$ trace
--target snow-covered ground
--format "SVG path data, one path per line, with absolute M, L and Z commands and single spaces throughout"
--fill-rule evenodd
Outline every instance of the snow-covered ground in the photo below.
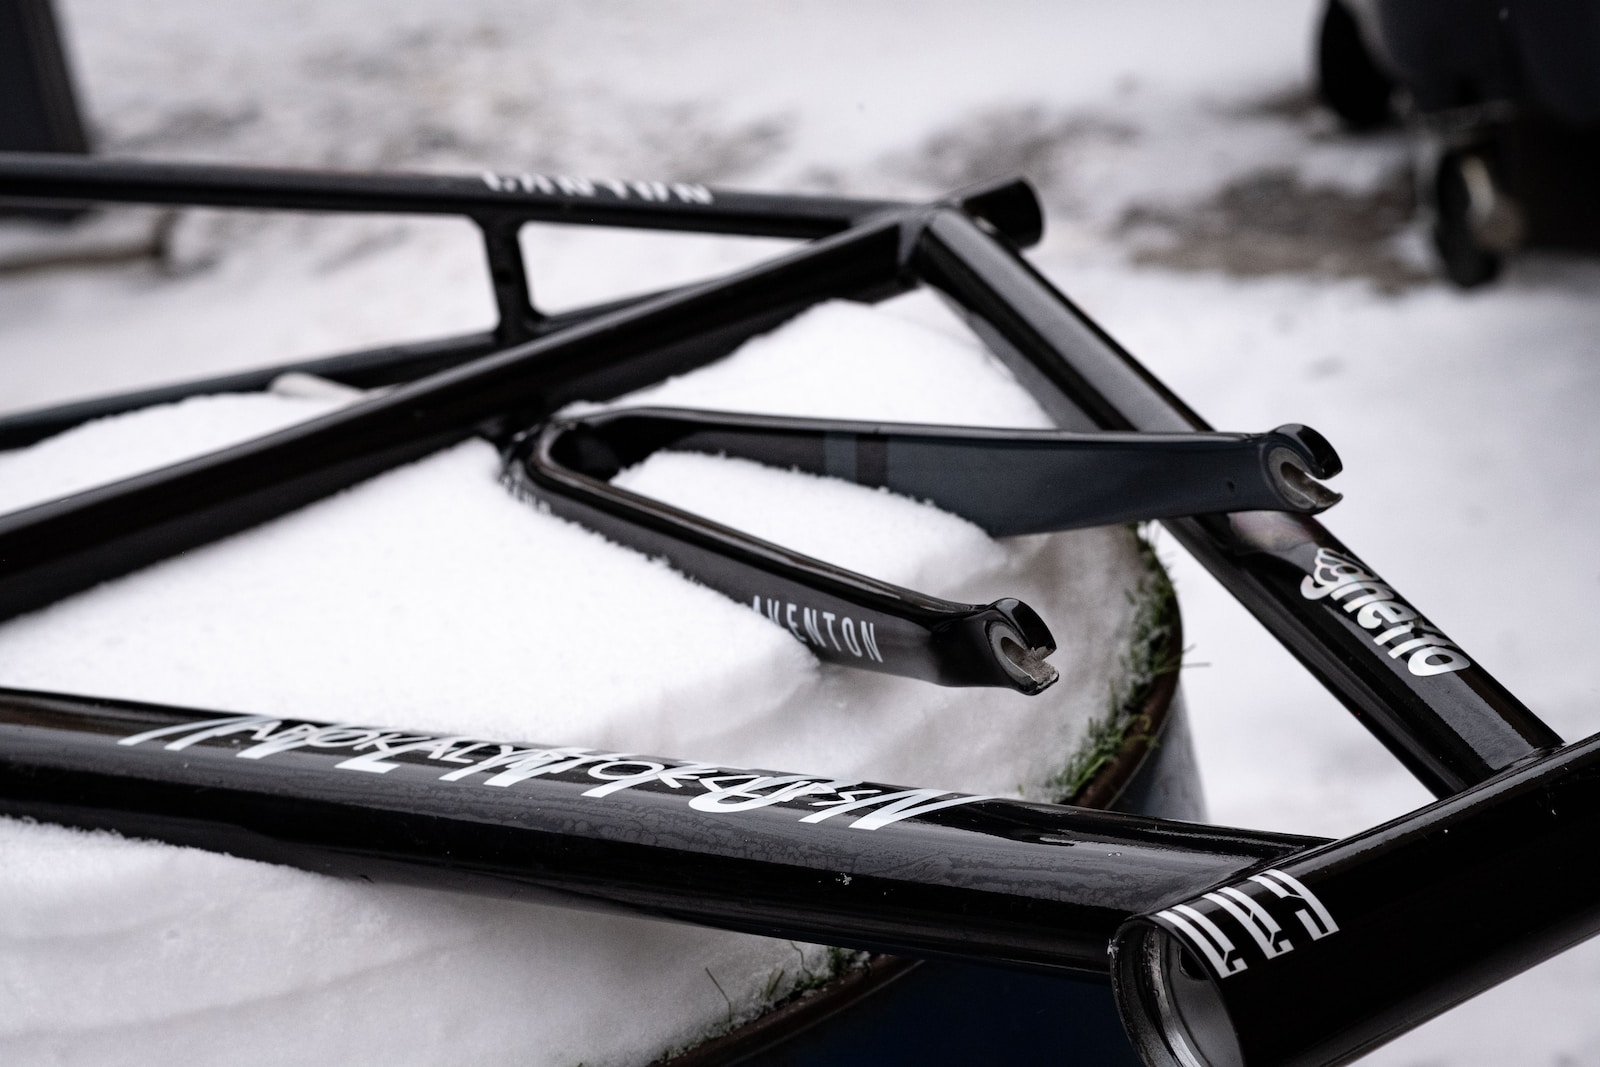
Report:
M 151 157 L 380 168 L 511 168 L 873 195 L 927 195 L 994 173 L 1026 172 L 1045 194 L 1051 229 L 1033 261 L 1217 427 L 1244 431 L 1303 421 L 1326 433 L 1346 459 L 1331 527 L 1568 739 L 1600 729 L 1584 638 L 1600 621 L 1590 535 L 1600 527 L 1600 427 L 1590 415 L 1600 375 L 1600 263 L 1538 254 L 1518 259 L 1498 287 L 1463 295 L 1430 278 L 1420 235 L 1406 221 L 1406 146 L 1396 134 L 1350 139 L 1304 100 L 1313 3 L 1041 2 L 979 8 L 954 2 L 538 4 L 489 0 L 127 4 L 106 0 L 62 0 L 80 82 L 103 151 Z M 20 408 L 87 393 L 482 324 L 489 315 L 470 234 L 448 223 L 262 221 L 198 212 L 177 220 L 164 263 L 0 275 L 0 408 Z M 1184 679 L 1214 821 L 1335 836 L 1371 825 L 1428 799 L 1383 751 L 1175 547 L 1169 549 L 1192 646 Z M 1374 1065 L 1600 1064 L 1600 947 L 1572 951 L 1371 1055 Z M 539 232 L 532 243 L 535 295 L 555 307 L 728 264 L 768 248 Z

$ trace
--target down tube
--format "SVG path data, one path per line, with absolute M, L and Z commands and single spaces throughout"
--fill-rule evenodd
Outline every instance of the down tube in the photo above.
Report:
M 972 957 L 1025 966 L 1106 974 L 1108 941 L 1123 920 L 1267 861 L 1276 862 L 1320 841 L 928 789 L 910 789 L 821 775 L 760 771 L 583 748 L 497 742 L 469 737 L 0 689 L 0 813 L 142 836 L 337 874 L 608 908 L 762 934 L 908 954 Z
M 1375 572 L 1312 519 L 1258 512 L 1166 521 L 1166 527 L 1436 795 L 1449 796 L 1536 752 L 1560 745 L 1560 738 Z M 1210 427 L 1012 250 L 952 212 L 938 212 L 922 232 L 915 262 L 923 278 L 966 311 L 981 334 L 1060 421 L 1107 429 L 1173 432 Z

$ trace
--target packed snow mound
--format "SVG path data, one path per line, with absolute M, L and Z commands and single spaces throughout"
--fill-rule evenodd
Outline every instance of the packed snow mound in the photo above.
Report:
M 718 457 L 660 453 L 620 477 L 625 485 L 807 553 L 936 595 L 979 603 L 1017 595 L 1042 613 L 1057 637 L 1063 682 L 1035 699 L 1000 689 L 955 689 L 819 664 L 782 628 L 665 566 L 515 500 L 498 483 L 495 450 L 473 440 L 279 519 L 0 626 L 0 684 L 222 709 L 579 745 L 965 791 L 1043 797 L 1113 690 L 1145 564 L 1132 534 L 1122 527 L 994 542 L 967 521 L 884 491 Z M 7 1063 L 318 1062 L 429 1064 L 517 1052 L 519 1064 L 640 1064 L 757 1013 L 765 1003 L 830 972 L 839 959 L 819 946 L 404 888 L 361 884 L 165 845 L 0 818 L 0 1059 Z M 718 364 L 647 390 L 626 402 L 975 425 L 1047 426 L 1035 404 L 975 342 L 917 323 L 900 311 L 841 303 L 819 306 Z M 331 403 L 264 395 L 204 397 L 101 421 L 0 458 L 0 507 L 18 508 L 313 417 Z

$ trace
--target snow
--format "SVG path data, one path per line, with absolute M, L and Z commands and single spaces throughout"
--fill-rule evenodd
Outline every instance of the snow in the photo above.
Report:
M 1592 489 L 1600 442 L 1592 401 L 1600 368 L 1600 267 L 1580 259 L 1530 253 L 1494 288 L 1463 295 L 1427 278 L 1418 228 L 1371 229 L 1359 211 L 1303 233 L 1245 202 L 1197 235 L 1162 220 L 1191 217 L 1229 188 L 1262 189 L 1263 174 L 1347 206 L 1403 185 L 1408 148 L 1395 134 L 1352 140 L 1294 99 L 1305 80 L 1314 3 L 1274 0 L 1021 3 L 978 9 L 952 3 L 608 3 L 580 7 L 491 1 L 215 4 L 173 0 L 155 9 L 103 0 L 62 0 L 81 82 L 106 150 L 155 157 L 456 170 L 503 167 L 875 195 L 928 195 L 981 176 L 1023 168 L 1041 182 L 1050 231 L 1032 261 L 1216 427 L 1239 431 L 1301 420 L 1326 433 L 1347 462 L 1330 527 L 1568 739 L 1600 726 L 1584 639 L 1600 622 L 1592 544 L 1600 498 Z M 490 315 L 466 227 L 408 220 L 261 221 L 194 212 L 177 223 L 168 271 L 138 266 L 0 276 L 0 406 L 11 408 L 377 342 L 481 327 Z M 1213 819 L 1223 823 L 1334 835 L 1369 826 L 1424 802 L 1426 794 L 1176 547 L 1168 545 L 1192 646 L 1184 679 Z M 1368 1056 L 1370 1064 L 1600 1063 L 1600 948 L 1575 949 Z M 771 243 L 645 240 L 545 231 L 530 236 L 536 296 L 555 307 L 721 269 L 769 250 Z M 495 905 L 382 891 L 383 905 L 348 904 L 389 924 L 348 951 L 358 961 L 378 942 L 442 968 L 456 944 L 479 945 L 488 977 L 463 992 L 495 1019 L 516 1017 L 505 987 L 523 932 Z M 754 361 L 705 373 L 695 402 L 738 408 L 758 389 Z M 484 468 L 470 446 L 351 492 L 406 497 L 401 482 Z M 86 876 L 122 863 L 123 842 L 50 835 L 58 854 Z M 893 316 L 956 336 L 926 302 L 838 326 L 846 342 L 816 338 L 850 362 L 849 338 Z M 406 995 L 382 979 L 383 993 L 295 1001 L 303 1011 L 393 1012 Z M 304 700 L 284 661 L 250 668 L 264 699 Z M 794 395 L 807 355 L 760 390 L 769 405 Z M 60 613 L 88 611 L 67 603 L 5 629 L 5 648 Z M 836 390 L 817 413 L 855 416 L 867 392 Z M 214 878 L 215 858 L 183 852 L 178 880 Z M 494 940 L 453 939 L 441 932 L 453 922 L 498 924 Z M 689 379 L 651 394 L 649 402 L 690 402 Z M 226 684 L 197 663 L 192 687 L 214 694 Z M 218 1032 L 200 1012 L 170 1040 Z M 273 968 L 316 965 L 260 946 Z M 420 1041 L 463 1037 L 419 1019 Z M 446 916 L 427 933 L 403 921 L 423 912 Z M 266 914 L 298 914 L 286 888 L 280 899 Z M 0 492 L 26 476 L 8 459 Z M 0 987 L 51 967 L 35 959 Z M 673 743 L 662 754 L 717 758 Z M 313 508 L 272 535 L 313 522 Z

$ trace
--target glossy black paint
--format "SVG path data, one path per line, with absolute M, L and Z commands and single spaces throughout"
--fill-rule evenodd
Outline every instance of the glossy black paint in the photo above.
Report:
M 699 232 L 810 238 L 837 233 L 874 214 L 903 204 L 887 201 L 751 193 L 707 188 L 694 183 L 598 180 L 558 176 L 488 172 L 478 175 L 351 172 L 97 158 L 63 158 L 50 154 L 0 153 L 0 200 L 53 206 L 126 203 L 367 213 L 426 214 Z
M 1304 426 L 1286 426 L 1266 434 L 1069 432 L 813 419 L 659 408 L 622 409 L 562 421 L 546 431 L 546 445 L 530 456 L 602 480 L 662 449 L 726 455 L 836 478 L 933 502 L 1000 537 L 1206 513 L 1264 509 L 1314 513 L 1332 505 L 1337 496 L 1294 491 L 1299 479 L 1284 477 L 1285 464 L 1300 476 L 1327 478 L 1342 469 L 1338 456 L 1322 436 Z
M 1593 843 L 1600 838 L 1600 738 L 1590 738 L 1382 826 L 1268 866 L 1289 878 L 1229 879 L 1226 886 L 1249 897 L 1268 919 L 1252 933 L 1236 913 L 1249 914 L 1227 891 L 1194 897 L 1135 920 L 1117 936 L 1115 972 L 1125 1013 L 1149 1063 L 1180 1064 L 1174 1048 L 1186 1044 L 1215 1066 L 1309 1067 L 1346 1062 L 1502 980 L 1600 932 L 1600 865 L 1593 862 Z M 1220 932 L 1227 945 L 1213 940 L 1196 913 Z M 1204 935 L 1193 942 L 1184 925 Z
M 95 419 L 174 402 L 193 396 L 267 390 L 278 377 L 292 373 L 311 375 L 363 390 L 403 384 L 479 359 L 505 347 L 493 332 L 488 331 L 428 341 L 400 344 L 289 363 L 104 396 L 0 416 L 0 450 L 23 447 Z M 551 336 L 567 328 L 660 294 L 644 297 L 607 303 L 540 318 L 531 329 L 532 338 Z
M 520 745 L 348 724 L 330 725 L 73 696 L 4 690 L 0 692 L 0 807 L 6 814 L 119 831 L 337 874 L 631 911 L 762 934 L 922 955 L 976 956 L 1020 966 L 1105 973 L 1107 939 L 1132 915 L 1320 841 L 1010 800 L 733 768 L 582 749 Z
M 1276 869 L 1301 880 L 1338 918 L 1339 930 L 1269 964 L 1282 986 L 1241 998 L 1227 982 L 1180 984 L 1192 969 L 1156 920 L 1135 924 L 1155 957 L 1123 978 L 1129 1016 L 1162 1018 L 1164 994 L 1215 1062 L 1334 1063 L 1596 931 L 1593 876 L 1576 872 L 1600 802 L 1593 742 L 1501 775 L 1560 743 L 1558 737 L 1314 520 L 1269 512 L 1168 520 L 1169 528 L 1428 786 L 1441 795 L 1488 784 L 1384 828 L 1299 858 L 1290 854 L 1313 841 L 903 790 L 908 803 L 959 802 L 869 830 L 860 820 L 801 823 L 820 793 L 776 803 L 762 791 L 802 782 L 742 782 L 704 810 L 644 784 L 605 798 L 607 818 L 594 822 L 594 777 L 546 774 L 504 789 L 443 782 L 424 755 L 380 776 L 334 766 L 349 756 L 335 744 L 239 760 L 237 734 L 171 751 L 158 744 L 117 745 L 123 733 L 214 720 L 215 714 L 37 694 L 7 694 L 0 702 L 0 795 L 11 813 L 152 836 L 337 872 L 502 893 L 550 892 L 573 904 L 627 907 L 668 918 L 923 955 L 970 955 L 1030 966 L 1103 971 L 1105 937 L 1129 913 L 1157 914 Z M 1029 267 L 993 230 L 950 208 L 877 213 L 794 254 L 712 284 L 647 299 L 236 449 L 0 519 L 0 616 L 9 615 L 273 516 L 476 432 L 501 442 L 571 400 L 609 397 L 707 361 L 825 296 L 873 299 L 906 289 L 920 277 L 948 295 L 1064 428 L 1186 434 L 1206 424 Z M 539 327 L 519 277 L 500 273 L 497 346 Z M 492 265 L 511 255 L 507 215 L 484 226 Z M 1381 1003 L 1365 985 L 1373 967 L 1393 967 Z M 1306 1026 L 1282 1024 L 1308 997 L 1322 1000 Z M 680 769 L 683 765 L 604 753 L 612 763 Z M 341 211 L 337 188 L 305 191 Z M 1395 967 L 1394 944 L 1421 959 Z M 1276 994 L 1277 1014 L 1256 1006 Z
M 47 153 L 0 152 L 0 201 L 63 208 L 110 202 L 362 213 L 441 214 L 501 222 L 540 222 L 807 239 L 833 235 L 883 213 L 914 206 L 897 201 L 747 192 L 706 187 L 697 183 L 619 180 L 502 172 L 461 175 L 356 172 L 97 158 L 65 159 Z M 1043 233 L 1042 208 L 1026 181 L 1013 178 L 984 182 L 956 192 L 948 201 L 1025 248 L 1037 241 Z
M 1337 472 L 1339 460 L 1319 434 L 1299 426 L 1263 435 L 1064 434 L 1056 431 L 1007 431 L 772 417 L 662 409 L 632 409 L 555 422 L 523 439 L 507 453 L 503 478 L 516 494 L 632 547 L 666 558 L 683 571 L 767 616 L 824 660 L 956 686 L 1007 686 L 1033 695 L 1055 682 L 1057 672 L 1041 660 L 1056 648 L 1048 627 L 1029 606 L 1009 598 L 985 606 L 947 601 L 852 572 L 607 483 L 615 474 L 663 448 L 745 457 L 927 498 L 998 535 L 1043 532 L 1239 506 L 1319 508 L 1338 498 L 1302 476 Z
M 209 392 L 263 389 L 277 374 L 298 370 L 361 387 L 410 381 L 515 344 L 545 337 L 576 321 L 659 294 L 549 317 L 533 308 L 518 233 L 531 221 L 749 235 L 812 238 L 838 233 L 871 216 L 907 206 L 885 201 L 743 193 L 681 183 L 600 181 L 536 175 L 457 175 L 381 174 L 61 157 L 57 155 L 0 152 L 0 202 L 73 212 L 91 204 L 117 203 L 462 216 L 480 229 L 498 318 L 492 333 L 395 346 L 69 404 L 0 419 L 0 449 L 20 447 L 92 419 Z M 1025 246 L 1042 234 L 1043 218 L 1037 198 L 1024 181 L 1012 179 L 986 183 L 957 194 L 954 202 Z
M 618 487 L 562 463 L 563 446 L 576 443 L 559 422 L 512 447 L 502 476 L 515 495 L 650 555 L 664 557 L 686 573 L 787 628 L 819 658 L 857 668 L 922 679 L 947 686 L 1004 686 L 1032 695 L 1054 683 L 1059 675 L 1043 659 L 1057 647 L 1048 627 L 1031 607 L 1011 597 L 984 606 L 948 601 L 849 571 Z
M 492 353 L 498 347 L 492 332 L 484 332 L 419 343 L 399 345 L 291 363 L 208 378 L 101 396 L 0 416 L 0 450 L 25 447 L 92 420 L 174 402 L 193 396 L 266 390 L 280 375 L 295 372 L 314 375 L 359 388 L 370 388 L 412 379 Z
M 526 343 L 261 438 L 180 464 L 0 517 L 0 557 L 8 562 L 0 581 L 0 618 L 30 610 L 114 576 L 259 523 L 477 433 L 502 439 L 574 400 L 610 397 L 706 363 L 827 295 L 879 296 L 901 289 L 902 219 L 894 216 L 806 246 L 791 254 L 717 281 L 648 300 L 570 327 L 551 337 Z
M 573 323 L 663 294 L 657 292 L 549 317 L 532 306 L 519 234 L 525 223 L 538 222 L 812 239 L 839 233 L 869 218 L 912 206 L 888 201 L 714 190 L 694 183 L 628 182 L 526 174 L 443 175 L 346 172 L 64 157 L 49 154 L 0 152 L 0 202 L 71 213 L 91 204 L 125 203 L 382 214 L 456 215 L 475 223 L 482 237 L 498 322 L 490 333 L 405 344 L 106 397 L 0 418 L 0 449 L 20 447 L 91 419 L 207 393 L 263 389 L 276 375 L 297 370 L 363 388 L 407 382 L 510 346 L 551 335 Z M 1024 247 L 1038 241 L 1044 219 L 1036 196 L 1024 180 L 1010 179 L 982 183 L 954 194 L 950 201 Z
M 0 153 L 0 203 L 67 209 L 102 203 L 177 204 L 232 208 L 462 216 L 475 224 L 482 238 L 498 315 L 495 338 L 503 346 L 534 339 L 542 315 L 530 303 L 527 269 L 519 243 L 520 230 L 529 221 L 676 231 L 800 238 L 825 237 L 910 205 L 886 201 L 754 193 L 713 189 L 696 183 L 617 180 L 486 172 L 476 176 L 324 171 L 122 160 L 67 158 L 48 154 Z M 952 202 L 1025 246 L 1042 234 L 1042 213 L 1032 189 L 1019 179 L 985 183 L 956 194 Z
M 503 179 L 410 175 L 371 175 L 58 158 L 0 154 L 0 196 L 60 204 L 94 201 L 201 203 L 231 206 L 467 214 L 483 228 L 501 320 L 489 341 L 497 351 L 463 367 L 455 359 L 482 349 L 482 336 L 349 357 L 365 364 L 365 377 L 398 375 L 443 359 L 448 367 L 421 381 L 279 433 L 140 477 L 0 518 L 0 556 L 10 564 L 0 580 L 0 618 L 8 617 L 202 543 L 236 532 L 476 433 L 501 440 L 574 399 L 603 399 L 708 362 L 826 296 L 876 300 L 912 285 L 902 259 L 925 208 L 886 210 L 884 203 L 707 192 L 709 204 L 675 192 L 676 203 L 611 190 L 546 188 Z M 805 233 L 836 231 L 863 217 L 871 221 L 720 281 L 616 305 L 611 313 L 547 321 L 531 309 L 514 229 L 530 219 L 745 233 L 780 233 L 806 219 Z M 1043 225 L 1037 200 L 1025 182 L 1010 179 L 976 187 L 950 200 L 1024 242 L 1037 239 Z M 61 428 L 68 419 L 111 413 L 103 402 L 20 416 L 11 428 L 21 437 Z M 162 392 L 165 398 L 215 383 L 206 381 Z
M 1561 738 L 1476 663 L 1441 675 L 1416 675 L 1374 641 L 1374 632 L 1351 621 L 1341 604 L 1305 598 L 1301 586 L 1311 575 L 1318 549 L 1348 553 L 1317 521 L 1299 517 L 1291 523 L 1223 516 L 1166 520 L 1165 526 L 1428 788 L 1442 797 L 1485 779 L 1526 757 L 1559 745 Z M 946 295 L 1063 427 L 1156 432 L 1206 431 L 1208 425 L 1004 243 L 953 213 L 940 211 L 925 224 L 913 262 L 925 281 Z
M 1064 428 L 1181 432 L 1207 429 L 1204 422 L 1005 245 L 1003 219 L 1023 241 L 1038 234 L 1037 200 L 1015 181 L 955 201 L 985 215 L 983 224 L 952 208 L 933 208 L 878 220 L 779 262 L 810 261 L 815 273 L 774 265 L 693 290 L 697 298 L 666 296 L 639 306 L 662 311 L 658 343 L 636 338 L 591 376 L 568 361 L 567 374 L 598 379 L 563 397 L 597 399 L 711 359 L 823 295 L 881 296 L 912 284 L 914 272 L 948 295 Z M 20 574 L 0 582 L 0 616 L 11 614 L 179 550 L 262 520 L 476 431 L 500 434 L 550 412 L 563 400 L 505 369 L 542 350 L 538 341 L 487 361 L 465 379 L 504 389 L 503 399 L 462 404 L 464 387 L 447 373 L 423 389 L 426 399 L 406 390 L 303 427 L 132 484 L 91 493 L 64 508 L 110 530 L 95 547 L 62 528 L 59 504 L 0 523 L 0 552 L 43 530 L 74 558 L 49 561 L 50 550 L 22 544 Z M 1476 664 L 1439 676 L 1416 676 L 1326 604 L 1307 602 L 1284 554 L 1263 548 L 1224 518 L 1169 519 L 1168 526 L 1429 788 L 1444 796 L 1560 739 Z M 597 197 L 506 187 L 501 179 L 322 174 L 0 156 L 0 194 L 38 196 L 59 204 L 77 198 L 256 204 L 330 209 L 489 211 L 491 260 L 505 227 L 544 211 L 558 218 Z M 687 228 L 707 223 L 682 204 L 665 207 L 635 199 L 607 221 Z M 526 288 L 500 280 L 502 320 L 495 341 L 531 334 L 535 319 L 505 301 L 526 304 Z M 1302 543 L 1340 553 L 1344 549 L 1317 524 L 1304 523 Z M 874 265 L 851 264 L 845 246 L 875 247 Z M 763 203 L 780 220 L 764 231 L 746 219 L 741 232 L 774 232 L 788 216 L 776 203 Z M 573 340 L 573 353 L 597 347 L 595 332 Z M 900 240 L 898 260 L 886 249 L 891 230 Z M 768 314 L 740 314 L 764 297 Z M 718 303 L 723 311 L 685 321 Z M 834 206 L 834 223 L 851 210 Z

